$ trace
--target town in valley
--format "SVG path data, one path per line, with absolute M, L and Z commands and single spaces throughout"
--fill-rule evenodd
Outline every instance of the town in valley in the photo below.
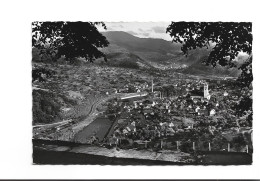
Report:
M 32 89 L 33 103 L 33 136 L 34 162 L 43 164 L 48 162 L 40 159 L 40 152 L 71 153 L 84 154 L 107 157 L 113 159 L 121 158 L 158 161 L 159 164 L 233 164 L 251 164 L 253 151 L 252 136 L 252 110 L 243 110 L 239 104 L 243 101 L 245 106 L 252 104 L 252 84 L 248 86 L 241 86 L 237 80 L 241 72 L 234 69 L 225 70 L 221 67 L 213 68 L 200 68 L 198 61 L 202 59 L 211 50 L 194 50 L 186 57 L 180 54 L 180 48 L 174 52 L 165 52 L 157 47 L 152 47 L 148 50 L 130 48 L 130 43 L 138 39 L 140 45 L 145 38 L 139 38 L 127 33 L 109 31 L 104 33 L 110 43 L 108 47 L 100 50 L 106 53 L 108 60 L 98 59 L 93 62 L 88 62 L 79 57 L 74 65 L 61 58 L 54 63 L 41 60 L 49 58 L 38 55 L 39 50 L 33 48 L 33 59 L 32 63 L 33 75 Z M 239 57 L 245 61 L 249 60 L 251 55 Z M 87 158 L 82 157 L 83 162 L 79 163 L 88 164 Z M 121 160 L 120 165 L 129 163 Z M 161 58 L 163 63 L 153 59 Z M 195 65 L 188 60 L 195 60 Z M 99 159 L 96 164 L 103 164 Z M 128 42 L 129 37 L 135 39 Z M 64 163 L 57 160 L 58 165 Z M 68 160 L 63 164 L 71 164 Z M 126 42 L 124 45 L 121 40 Z

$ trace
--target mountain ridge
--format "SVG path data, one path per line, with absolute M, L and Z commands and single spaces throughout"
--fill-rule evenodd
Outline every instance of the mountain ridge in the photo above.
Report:
M 188 55 L 186 57 L 181 50 L 182 45 L 169 41 L 161 39 L 153 38 L 140 38 L 126 32 L 122 31 L 108 31 L 102 33 L 107 39 L 110 43 L 108 47 L 101 49 L 108 57 L 108 61 L 112 64 L 119 61 L 122 65 L 124 62 L 131 61 L 136 63 L 141 62 L 149 67 L 154 66 L 152 67 L 163 69 L 170 68 L 178 70 L 184 73 L 201 74 L 205 71 L 204 74 L 214 74 L 219 75 L 226 74 L 230 74 L 230 70 L 224 67 L 219 67 L 215 68 L 202 64 L 202 60 L 206 58 L 211 51 L 205 48 L 190 50 Z M 232 69 L 232 76 L 238 76 L 240 71 Z M 129 58 L 130 55 L 133 58 Z

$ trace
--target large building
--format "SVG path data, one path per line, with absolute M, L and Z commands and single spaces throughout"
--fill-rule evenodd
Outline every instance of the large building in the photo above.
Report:
M 121 100 L 133 98 L 139 97 L 143 97 L 148 95 L 148 93 L 146 92 L 141 92 L 137 93 L 130 93 L 126 95 L 120 96 L 120 98 Z
M 209 99 L 210 99 L 210 95 L 208 89 L 208 84 L 206 83 L 204 83 L 204 98 Z
M 208 89 L 208 84 L 206 83 L 204 83 L 204 87 L 202 91 L 202 89 L 200 90 L 194 90 L 190 92 L 190 95 L 192 99 L 199 99 L 204 98 L 209 100 L 211 96 L 210 95 Z

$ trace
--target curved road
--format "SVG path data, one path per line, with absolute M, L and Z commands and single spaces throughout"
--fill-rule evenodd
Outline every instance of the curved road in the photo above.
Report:
M 101 103 L 113 98 L 117 97 L 118 96 L 122 94 L 113 94 L 115 95 L 111 95 L 108 97 L 102 98 L 102 99 L 98 101 L 93 103 L 91 106 L 90 110 L 88 114 L 88 117 L 92 115 L 92 113 L 93 115 L 96 109 Z M 64 123 L 64 124 L 68 123 L 72 121 L 72 119 L 68 119 L 70 120 L 66 120 L 58 122 L 47 124 L 38 125 L 34 125 L 33 128 L 45 127 L 50 126 L 56 126 Z
M 87 118 L 83 121 L 81 122 L 72 129 L 76 129 L 75 130 L 78 128 L 81 128 L 86 126 L 90 124 L 93 120 L 94 122 L 95 113 L 96 109 L 100 104 L 109 100 L 110 99 L 118 97 L 118 96 L 122 94 L 114 94 L 112 95 L 111 95 L 107 97 L 103 98 L 100 100 L 92 104 L 92 105 L 88 114 Z

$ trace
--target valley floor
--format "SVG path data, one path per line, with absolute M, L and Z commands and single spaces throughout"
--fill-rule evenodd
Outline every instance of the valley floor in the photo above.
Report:
M 243 118 L 235 117 L 233 107 L 238 101 L 243 91 L 238 92 L 238 87 L 233 86 L 232 81 L 209 79 L 213 99 L 208 100 L 203 96 L 193 100 L 189 94 L 193 90 L 201 88 L 201 77 L 184 75 L 179 73 L 151 72 L 144 70 L 129 69 L 108 67 L 101 67 L 93 65 L 76 66 L 66 65 L 52 65 L 38 63 L 33 66 L 46 67 L 56 72 L 54 76 L 43 82 L 37 81 L 33 82 L 33 123 L 33 139 L 42 143 L 34 144 L 34 163 L 41 164 L 71 164 L 99 164 L 120 164 L 135 163 L 142 164 L 142 160 L 147 164 L 156 162 L 160 163 L 183 164 L 252 164 L 251 154 L 253 149 L 251 140 L 252 126 Z M 127 97 L 133 93 L 138 94 L 144 92 L 149 92 L 149 94 L 139 99 L 120 99 L 123 97 Z M 193 144 L 202 151 L 198 155 L 194 155 Z M 66 141 L 66 145 L 56 145 L 56 141 Z M 209 115 L 209 112 L 214 109 L 214 115 Z M 77 160 L 87 157 L 83 162 Z M 124 159 L 131 159 L 131 161 L 124 162 Z M 70 146 L 70 142 L 78 145 Z M 68 156 L 72 156 L 70 160 L 66 160 Z M 101 162 L 104 156 L 106 162 Z M 211 153 L 206 151 L 212 149 Z M 212 143 L 211 148 L 208 142 Z M 121 161 L 111 161 L 115 159 Z M 182 145 L 177 145 L 182 142 Z

